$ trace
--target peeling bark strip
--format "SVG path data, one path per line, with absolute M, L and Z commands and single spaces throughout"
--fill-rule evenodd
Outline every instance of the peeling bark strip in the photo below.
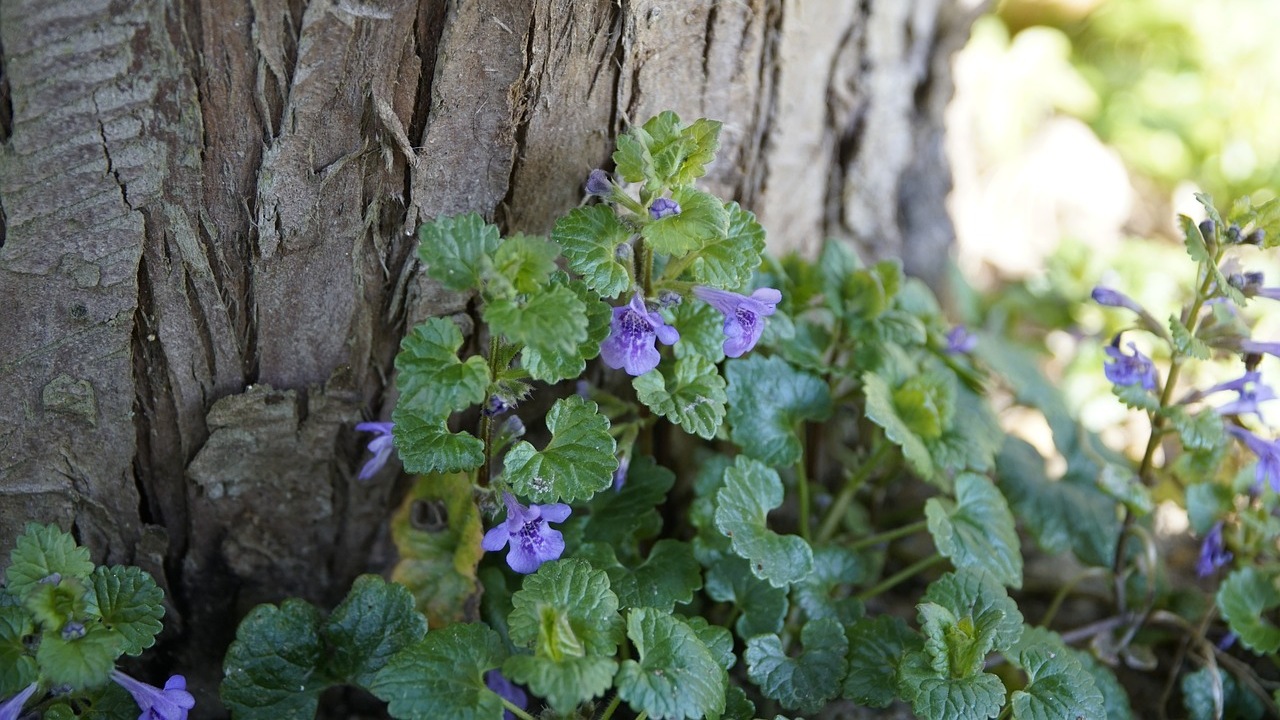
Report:
M 376 540 L 393 500 L 389 479 L 363 486 L 352 480 L 360 446 L 350 425 L 380 412 L 393 395 L 392 362 L 405 327 L 431 315 L 466 312 L 468 299 L 445 293 L 419 271 L 412 232 L 423 219 L 475 209 L 511 230 L 542 232 L 579 199 L 588 170 L 608 166 L 615 133 L 663 109 L 724 120 L 720 160 L 704 180 L 711 190 L 752 207 L 769 230 L 773 248 L 811 248 L 827 234 L 855 239 L 870 256 L 901 255 L 915 271 L 935 277 L 951 233 L 941 204 L 949 183 L 939 150 L 942 107 L 950 91 L 948 57 L 967 33 L 969 18 L 950 0 L 864 0 L 859 3 L 816 3 L 797 0 L 171 0 L 167 2 L 0 0 L 0 467 L 0 546 L 7 546 L 29 518 L 73 528 L 101 561 L 142 563 L 172 593 L 167 646 L 187 674 L 202 716 L 216 715 L 220 657 L 239 617 L 251 604 L 297 594 L 326 604 L 341 596 L 356 573 L 386 564 Z

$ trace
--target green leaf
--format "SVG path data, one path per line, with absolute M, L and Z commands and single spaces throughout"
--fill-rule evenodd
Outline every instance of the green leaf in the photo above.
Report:
M 483 462 L 484 445 L 480 440 L 465 432 L 453 433 L 449 431 L 444 418 L 426 417 L 401 404 L 393 412 L 394 427 L 393 431 L 395 447 L 407 473 L 459 472 L 478 468 Z
M 881 427 L 889 440 L 901 447 L 904 457 L 915 472 L 924 478 L 931 479 L 934 474 L 932 459 L 928 449 L 923 440 L 900 415 L 895 403 L 894 393 L 885 379 L 875 373 L 867 372 L 862 375 L 863 388 L 866 399 L 866 417 Z
M 33 619 L 24 609 L 14 606 L 0 606 L 0 697 L 9 698 L 15 695 L 37 679 L 38 670 L 35 658 L 27 647 L 23 639 L 35 633 L 36 629 Z
M 749 638 L 759 634 L 781 632 L 788 609 L 787 589 L 775 587 L 753 574 L 747 561 L 735 556 L 725 556 L 716 561 L 706 573 L 705 591 L 710 598 L 718 602 L 732 602 L 739 612 L 734 628 L 740 638 Z
M 673 320 L 670 324 L 674 326 L 680 334 L 680 340 L 673 346 L 675 357 L 679 359 L 693 355 L 700 356 L 714 363 L 718 363 L 724 359 L 723 345 L 725 341 L 724 327 L 724 316 L 712 306 L 702 302 L 694 302 L 687 299 L 672 310 Z
M 1117 679 L 1113 671 L 1094 658 L 1090 653 L 1072 648 L 1067 648 L 1067 652 L 1075 658 L 1092 678 L 1096 688 L 1102 693 L 1106 712 L 1103 716 L 1109 720 L 1132 720 L 1133 716 L 1127 692 Z
M 586 367 L 586 361 L 598 356 L 601 342 L 607 337 L 612 314 L 611 307 L 602 302 L 579 280 L 567 281 L 567 286 L 576 294 L 586 310 L 587 327 L 586 338 L 570 351 L 561 346 L 551 349 L 526 345 L 521 354 L 521 364 L 533 379 L 549 383 L 579 376 Z
M 657 186 L 658 182 L 653 170 L 653 158 L 648 146 L 650 138 L 641 126 L 634 126 L 617 137 L 617 150 L 611 155 L 618 172 L 626 182 L 647 182 Z
M 1209 359 L 1211 352 L 1208 345 L 1193 335 L 1175 314 L 1170 316 L 1169 325 L 1174 350 L 1180 354 L 1203 360 Z
M 645 133 L 643 137 L 652 161 L 652 169 L 645 173 L 647 179 L 656 179 L 658 185 L 666 185 L 678 171 L 692 149 L 691 139 L 683 134 L 681 120 L 673 111 L 665 111 L 647 120 L 643 127 Z M 652 192 L 654 183 L 650 182 L 648 186 Z
M 745 658 L 750 679 L 758 685 L 765 696 L 778 701 L 783 707 L 807 713 L 816 712 L 829 700 L 838 694 L 847 669 L 846 653 L 848 648 L 847 639 L 840 624 L 832 619 L 818 619 L 806 623 L 800 635 L 804 650 L 797 656 L 792 655 L 782 648 L 781 639 L 775 635 L 766 635 L 750 638 L 747 642 Z
M 724 235 L 715 237 L 706 242 L 695 254 L 690 266 L 695 282 L 735 290 L 745 286 L 760 263 L 760 257 L 765 247 L 765 232 L 754 214 L 741 208 L 735 201 L 725 206 L 728 217 L 728 229 Z
M 943 720 L 996 718 L 1005 700 L 1005 687 L 998 676 L 984 672 L 960 678 L 939 674 L 932 666 L 926 652 L 908 652 L 898 666 L 898 689 L 900 696 L 911 703 L 914 713 L 924 720 Z
M 634 709 L 656 719 L 666 719 L 718 717 L 724 712 L 728 674 L 692 628 L 674 617 L 652 608 L 636 608 L 627 613 L 627 634 L 638 651 L 638 660 L 624 660 L 619 669 L 616 681 L 619 695 Z
M 473 484 L 467 474 L 456 474 L 419 476 L 391 518 L 391 533 L 399 558 L 390 579 L 407 587 L 414 597 L 413 606 L 426 615 L 430 623 L 438 627 L 467 620 L 469 611 L 483 591 L 477 579 L 477 568 L 484 553 L 481 542 L 484 531 L 478 507 L 473 499 Z
M 725 700 L 725 712 L 721 720 L 752 720 L 756 717 L 754 704 L 747 696 L 744 690 L 740 687 L 731 683 L 728 687 Z
M 1106 710 L 1102 693 L 1097 689 L 1090 674 L 1055 634 L 1042 628 L 1031 628 L 1024 637 L 1015 654 L 1015 662 L 1027 674 L 1028 684 L 1011 694 L 1012 714 L 1016 720 L 1056 720 L 1060 718 L 1106 718 Z
M 656 413 L 683 428 L 690 433 L 706 439 L 714 438 L 725 416 L 725 383 L 713 362 L 699 355 L 691 355 L 675 360 L 674 369 L 670 363 L 663 363 L 657 373 L 650 372 L 634 378 L 633 383 L 638 399 Z
M 595 403 L 574 395 L 557 401 L 546 416 L 546 424 L 553 438 L 541 452 L 526 441 L 518 442 L 505 457 L 505 477 L 519 496 L 531 498 L 536 503 L 569 502 L 586 499 L 611 485 L 613 472 L 617 469 L 616 444 L 609 432 L 609 420 L 599 413 Z
M 121 650 L 131 656 L 136 656 L 154 644 L 156 635 L 162 628 L 161 619 L 165 613 L 163 605 L 164 594 L 149 573 L 132 566 L 96 567 L 90 579 L 90 592 L 87 597 L 89 612 L 100 617 L 105 627 L 118 633 L 122 639 Z
M 1187 412 L 1184 407 L 1174 406 L 1162 409 L 1161 414 L 1168 418 L 1178 433 L 1183 446 L 1190 450 L 1213 450 L 1226 442 L 1222 416 L 1210 407 L 1193 414 Z
M 662 503 L 675 482 L 675 474 L 658 464 L 649 456 L 636 456 L 630 463 L 626 481 L 619 491 L 599 493 L 590 501 L 590 512 L 584 530 L 583 539 L 588 542 L 599 542 L 618 548 L 630 546 L 636 542 L 656 535 L 662 526 L 662 519 L 656 508 Z
M 733 552 L 749 561 L 753 574 L 777 587 L 785 587 L 806 577 L 812 570 L 812 551 L 803 538 L 795 535 L 781 535 L 768 528 L 767 517 L 769 511 L 782 505 L 784 495 L 781 480 L 773 469 L 758 461 L 745 456 L 739 456 L 725 474 L 725 484 L 716 494 L 715 522 L 718 529 L 731 539 Z
M 531 347 L 544 354 L 573 354 L 587 338 L 587 306 L 573 290 L 563 285 L 554 285 L 550 289 L 529 295 L 524 303 L 506 299 L 498 299 L 485 305 L 482 314 L 491 331 L 502 335 L 512 342 Z
M 1280 606 L 1280 591 L 1276 586 L 1276 579 L 1264 574 L 1256 568 L 1243 567 L 1236 570 L 1224 581 L 1217 594 L 1217 602 L 1232 631 L 1238 635 L 1243 645 L 1258 654 L 1269 654 L 1280 650 L 1280 628 L 1265 618 L 1264 614 Z
M 843 695 L 859 704 L 880 708 L 888 707 L 897 695 L 897 677 L 898 667 L 906 652 L 919 652 L 923 648 L 921 639 L 901 618 L 885 615 L 872 618 L 864 618 L 846 627 L 849 651 L 849 671 L 842 688 Z
M 729 671 L 736 663 L 736 658 L 734 654 L 734 640 L 731 632 L 728 628 L 711 624 L 703 616 L 684 617 L 677 614 L 675 617 L 693 629 L 699 640 L 705 645 L 717 662 L 724 670 Z
M 426 266 L 428 275 L 449 289 L 457 291 L 480 289 L 485 258 L 497 248 L 499 243 L 499 231 L 495 226 L 485 223 L 478 214 L 471 213 L 460 216 L 440 218 L 419 227 L 419 255 Z
M 774 466 L 792 465 L 801 458 L 801 445 L 796 433 L 796 426 L 802 420 L 822 421 L 829 417 L 832 405 L 828 386 L 817 377 L 797 370 L 781 358 L 755 356 L 725 362 L 725 374 L 728 382 L 727 395 L 729 401 L 728 420 L 732 428 L 731 439 L 748 455 Z
M 1186 215 L 1179 215 L 1178 219 L 1183 235 L 1184 245 L 1191 259 L 1199 263 L 1212 263 L 1212 257 L 1195 221 Z
M 373 682 L 375 674 L 385 666 L 391 657 L 405 647 L 419 641 L 427 631 L 427 620 L 414 609 L 414 598 L 407 587 L 394 582 L 390 583 L 375 575 L 365 574 L 357 578 L 347 596 L 320 628 L 319 634 L 326 650 L 323 662 L 326 674 L 337 682 L 369 688 Z
M 696 120 L 681 130 L 681 137 L 685 142 L 685 157 L 670 178 L 670 182 L 674 187 L 692 184 L 694 180 L 705 175 L 707 165 L 713 161 L 719 148 L 719 134 L 722 126 L 721 122 L 701 118 Z
M 320 693 L 327 685 L 319 671 L 323 650 L 319 634 L 321 618 L 318 609 L 301 600 L 288 598 L 279 607 L 267 604 L 256 606 L 241 622 L 224 660 L 224 678 L 220 693 L 222 701 L 237 718 L 272 720 L 308 720 L 315 717 Z
M 855 553 L 840 546 L 827 546 L 813 550 L 813 572 L 794 586 L 795 600 L 810 620 L 826 618 L 833 619 L 847 626 L 863 616 L 864 610 L 862 603 L 852 596 L 852 586 L 868 581 L 869 569 L 866 563 Z
M 139 708 L 133 697 L 118 683 L 111 682 L 76 696 L 76 711 L 67 705 L 60 705 L 67 710 L 66 720 L 135 720 L 139 715 Z M 44 720 L 55 720 L 58 716 L 57 704 L 45 711 Z
M 552 240 L 560 245 L 567 260 L 569 268 L 582 277 L 583 282 L 602 297 L 613 298 L 626 290 L 633 283 L 627 267 L 618 261 L 615 253 L 618 246 L 628 241 L 631 231 L 619 221 L 612 209 L 606 205 L 593 205 L 574 209 L 556 222 L 551 235 Z
M 47 632 L 59 632 L 68 621 L 84 619 L 88 611 L 89 593 L 85 583 L 74 577 L 63 577 L 55 584 L 46 582 L 29 589 L 24 596 L 23 605 L 32 615 L 38 625 Z
M 1147 517 L 1154 509 L 1154 502 L 1151 495 L 1151 491 L 1138 480 L 1131 467 L 1123 467 L 1107 463 L 1100 471 L 1097 478 L 1097 485 L 1106 494 L 1124 504 L 1138 518 Z
M 1260 720 L 1265 716 L 1266 708 L 1252 692 L 1240 687 L 1234 676 L 1219 668 L 1217 672 L 1221 695 L 1221 705 L 1215 702 L 1215 683 L 1209 667 L 1203 667 L 1198 670 L 1184 675 L 1180 683 L 1189 720 L 1215 720 L 1219 718 L 1231 718 L 1235 720 Z
M 36 659 L 40 668 L 42 679 L 52 685 L 69 685 L 75 690 L 99 686 L 107 682 L 116 660 L 121 654 L 122 639 L 120 635 L 102 626 L 89 628 L 85 635 L 77 639 L 65 640 L 57 633 L 43 632 L 36 653 Z
M 918 607 L 922 629 L 926 637 L 925 649 L 938 666 L 951 668 L 953 675 L 970 674 L 981 669 L 983 660 L 988 653 L 1004 651 L 1017 642 L 1023 631 L 1023 618 L 1016 604 L 996 578 L 988 573 L 969 570 L 960 570 L 942 576 L 931 584 Z
M 493 256 L 494 269 L 519 293 L 533 293 L 543 288 L 552 274 L 557 268 L 556 261 L 560 253 L 559 246 L 541 237 L 517 234 L 504 240 L 498 247 Z
M 967 470 L 985 474 L 994 469 L 996 456 L 1004 441 L 1005 434 L 997 418 L 985 398 L 960 385 L 956 390 L 956 409 L 951 422 L 944 428 L 940 437 L 923 440 L 930 454 L 935 469 L 941 473 L 959 473 Z
M 611 589 L 615 592 L 622 608 L 654 608 L 670 614 L 677 603 L 690 603 L 694 592 L 701 588 L 703 583 L 699 565 L 687 543 L 668 538 L 658 541 L 653 547 L 644 562 L 634 567 L 627 567 L 618 562 L 612 547 L 597 543 L 586 544 L 576 555 L 589 561 L 593 567 L 605 570 L 609 576 Z
M 401 349 L 395 360 L 397 372 L 396 386 L 400 393 L 399 405 L 413 408 L 424 416 L 444 418 L 453 413 L 484 401 L 490 381 L 488 365 L 483 357 L 475 355 L 462 362 L 456 355 L 464 340 L 456 324 L 449 319 L 436 317 L 418 326 L 401 341 Z
M 681 206 L 681 212 L 645 224 L 640 233 L 655 252 L 677 257 L 702 249 L 709 243 L 725 236 L 729 229 L 729 214 L 719 199 L 711 194 L 688 187 L 681 187 L 672 191 L 672 198 Z
M 940 553 L 958 568 L 970 568 L 988 571 L 1004 585 L 1020 589 L 1022 582 L 1022 559 L 1019 540 L 1007 502 L 993 483 L 985 477 L 967 472 L 955 479 L 955 501 L 938 497 L 930 498 L 924 507 L 929 530 Z
M 390 715 L 401 720 L 502 720 L 504 709 L 501 698 L 484 684 L 484 672 L 500 665 L 506 656 L 501 637 L 493 630 L 482 624 L 454 623 L 433 632 L 394 655 L 376 675 L 369 689 L 374 695 L 387 702 Z
M 72 537 L 55 526 L 28 523 L 22 535 L 18 536 L 10 556 L 10 565 L 5 571 L 6 590 L 16 598 L 21 598 L 43 579 L 56 573 L 65 578 L 87 579 L 94 569 L 88 549 L 77 546 Z

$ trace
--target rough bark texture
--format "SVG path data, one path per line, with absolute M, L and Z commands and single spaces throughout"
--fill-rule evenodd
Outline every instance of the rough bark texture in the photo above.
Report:
M 293 595 L 331 604 L 370 561 L 393 494 L 391 478 L 357 485 L 355 421 L 384 414 L 393 356 L 406 326 L 427 316 L 467 311 L 466 301 L 425 280 L 414 255 L 413 230 L 422 219 L 476 209 L 511 230 L 546 232 L 556 216 L 581 201 L 581 182 L 591 167 L 607 167 L 615 133 L 663 109 L 724 120 L 721 157 L 704 184 L 758 212 L 773 247 L 812 250 L 825 235 L 851 238 L 869 257 L 901 256 L 914 273 L 936 279 L 951 236 L 942 201 L 950 183 L 941 151 L 941 110 L 950 91 L 949 56 L 966 34 L 970 18 L 949 0 L 865 0 L 861 2 L 612 0 L 75 0 L 0 0 L 0 548 L 31 518 L 70 527 L 101 561 L 139 564 L 159 578 L 171 601 L 166 646 L 199 695 L 203 715 L 215 712 L 220 658 L 239 616 L 254 604 Z

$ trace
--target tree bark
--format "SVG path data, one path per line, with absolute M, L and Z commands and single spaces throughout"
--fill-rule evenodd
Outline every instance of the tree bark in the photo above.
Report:
M 215 713 L 221 657 L 239 617 L 254 604 L 294 595 L 331 605 L 356 574 L 386 563 L 381 531 L 394 494 L 390 476 L 366 485 L 354 480 L 361 447 L 353 423 L 386 414 L 393 355 L 406 328 L 428 316 L 468 312 L 467 301 L 426 280 L 416 259 L 414 227 L 434 216 L 476 210 L 508 230 L 541 233 L 580 199 L 588 170 L 607 166 L 616 133 L 665 109 L 724 121 L 720 158 L 703 184 L 755 211 L 770 234 L 770 248 L 812 251 L 825 236 L 848 237 L 869 258 L 901 256 L 912 273 L 937 280 L 952 236 L 942 203 L 950 183 L 941 148 L 941 114 L 950 92 L 949 57 L 965 38 L 972 15 L 954 0 L 862 0 L 856 3 L 791 0 L 150 0 L 0 0 L 0 474 L 0 547 L 7 547 L 29 519 L 71 528 L 100 562 L 140 564 L 157 578 L 170 599 L 162 648 L 171 671 L 188 674 L 204 715 Z

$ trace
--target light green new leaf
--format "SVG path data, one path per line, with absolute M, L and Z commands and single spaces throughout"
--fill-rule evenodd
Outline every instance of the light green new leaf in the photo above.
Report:
M 765 696 L 778 701 L 783 707 L 807 713 L 816 712 L 829 700 L 839 694 L 848 665 L 845 656 L 848 648 L 847 639 L 840 624 L 832 619 L 818 619 L 806 623 L 801 633 L 803 651 L 797 656 L 787 653 L 777 635 L 764 635 L 751 638 L 747 641 L 745 659 L 750 679 L 758 685 Z
M 1217 602 L 1232 631 L 1236 633 L 1243 645 L 1258 654 L 1269 654 L 1280 650 L 1280 629 L 1266 618 L 1266 613 L 1280 606 L 1280 591 L 1276 586 L 1276 578 L 1268 575 L 1253 567 L 1243 567 L 1236 570 L 1224 581 L 1217 594 Z
M 324 672 L 336 682 L 352 684 L 368 688 L 374 683 L 376 675 L 398 651 L 419 641 L 427 631 L 427 619 L 415 610 L 414 598 L 407 586 L 383 580 L 380 576 L 367 574 L 357 577 L 346 597 L 321 626 L 319 633 L 326 650 L 323 662 Z
M 789 606 L 786 589 L 775 587 L 752 574 L 748 562 L 736 556 L 724 556 L 716 561 L 709 569 L 706 576 L 705 591 L 710 598 L 718 602 L 732 602 L 739 612 L 734 628 L 739 637 L 748 638 L 765 633 L 777 633 L 781 631 Z
M 1015 588 L 1022 586 L 1022 556 L 1013 517 L 1004 497 L 990 480 L 980 475 L 966 473 L 955 479 L 955 501 L 939 497 L 930 498 L 924 507 L 929 530 L 940 553 L 958 568 L 970 568 L 988 571 L 1003 584 Z
M 15 695 L 37 679 L 38 669 L 35 659 L 24 639 L 36 632 L 36 627 L 30 615 L 20 607 L 0 605 L 0 697 L 9 698 Z
M 549 289 L 532 294 L 523 303 L 507 299 L 501 299 L 485 304 L 482 314 L 491 331 L 502 335 L 511 342 L 534 348 L 543 353 L 571 354 L 587 339 L 587 306 L 571 288 L 561 285 L 554 285 Z
M 1174 406 L 1162 410 L 1161 414 L 1168 418 L 1176 430 L 1183 445 L 1190 450 L 1212 450 L 1224 444 L 1225 436 L 1222 416 L 1211 407 L 1193 414 L 1186 411 L 1184 407 Z
M 801 458 L 801 445 L 795 428 L 801 420 L 821 421 L 830 416 L 832 404 L 827 384 L 817 377 L 797 370 L 781 358 L 753 355 L 747 358 L 728 361 L 725 365 L 729 406 L 727 417 L 732 429 L 731 439 L 748 455 L 774 466 L 790 466 Z
M 690 626 L 670 615 L 652 608 L 636 608 L 627 613 L 627 634 L 637 649 L 639 660 L 624 660 L 619 669 L 616 681 L 619 695 L 636 711 L 646 713 L 654 719 L 674 720 L 719 717 L 725 710 L 725 696 L 728 683 L 726 671 Z
M 91 614 L 99 616 L 104 626 L 118 633 L 122 639 L 121 650 L 132 657 L 153 645 L 155 636 L 162 628 L 164 594 L 150 574 L 134 566 L 96 567 L 89 581 L 88 609 Z
M 469 357 L 465 362 L 459 360 L 457 353 L 463 342 L 463 336 L 455 323 L 448 319 L 436 317 L 418 326 L 401 341 L 401 349 L 395 360 L 397 375 L 396 384 L 400 394 L 400 404 L 414 408 L 424 416 L 444 418 L 453 413 L 484 401 L 490 380 L 488 367 L 484 358 L 478 355 Z
M 379 698 L 389 703 L 388 710 L 391 716 L 403 720 L 502 720 L 504 709 L 501 698 L 487 687 L 484 681 L 485 672 L 500 665 L 507 653 L 497 632 L 482 624 L 454 623 L 433 632 L 394 655 L 375 677 L 369 689 Z
M 575 555 L 590 562 L 593 567 L 605 570 L 609 576 L 611 589 L 615 592 L 622 608 L 651 607 L 669 613 L 677 603 L 689 603 L 693 598 L 693 593 L 702 587 L 701 568 L 687 543 L 668 538 L 658 541 L 651 549 L 648 558 L 636 567 L 627 567 L 619 563 L 612 547 L 598 543 L 588 543 Z
M 6 589 L 14 597 L 20 599 L 43 579 L 56 573 L 63 578 L 88 579 L 94 568 L 88 549 L 77 546 L 74 539 L 54 525 L 43 525 L 28 522 L 22 535 L 18 536 L 10 556 L 10 565 L 5 571 Z
M 925 479 L 932 479 L 934 474 L 932 458 L 924 441 L 901 414 L 895 402 L 895 394 L 886 379 L 872 372 L 867 372 L 862 375 L 863 388 L 866 398 L 866 417 L 881 427 L 889 440 L 901 447 L 903 455 L 915 472 Z
M 849 651 L 849 671 L 842 688 L 843 696 L 860 704 L 883 709 L 892 703 L 897 694 L 897 675 L 899 663 L 907 652 L 919 652 L 923 646 L 920 636 L 908 627 L 901 618 L 885 615 L 872 618 L 864 618 L 846 627 Z
M 486 223 L 478 214 L 471 213 L 460 216 L 438 218 L 419 227 L 419 255 L 426 265 L 428 275 L 449 289 L 462 292 L 479 289 L 486 256 L 490 255 L 499 245 L 499 230 L 494 226 Z
M 643 127 L 645 133 L 644 137 L 652 160 L 652 176 L 661 184 L 667 184 L 679 170 L 692 148 L 692 138 L 685 136 L 680 118 L 673 111 L 665 111 L 647 120 Z M 655 189 L 653 183 L 649 183 L 650 192 Z
M 670 178 L 670 183 L 674 186 L 690 185 L 696 179 L 705 175 L 707 165 L 713 161 L 719 148 L 719 134 L 722 126 L 722 122 L 699 118 L 681 130 L 681 136 L 685 143 L 685 157 L 674 174 Z
M 696 252 L 691 267 L 695 282 L 736 291 L 745 286 L 760 263 L 760 257 L 765 247 L 765 231 L 757 221 L 754 214 L 741 208 L 735 201 L 725 206 L 728 217 L 728 228 L 726 234 L 710 239 Z
M 529 345 L 524 348 L 521 355 L 521 364 L 533 379 L 549 383 L 579 376 L 585 368 L 586 362 L 599 354 L 601 342 L 607 337 L 612 314 L 611 308 L 591 292 L 581 280 L 570 280 L 562 273 L 556 273 L 551 281 L 555 283 L 562 283 L 575 293 L 585 308 L 587 323 L 586 338 L 572 349 L 560 344 L 544 347 Z
M 560 245 L 571 269 L 580 276 L 587 286 L 604 298 L 616 297 L 631 285 L 631 278 L 626 266 L 617 260 L 616 251 L 618 246 L 628 241 L 631 231 L 619 221 L 612 209 L 606 205 L 593 205 L 574 209 L 556 222 L 551 235 L 552 240 Z
M 221 699 L 235 717 L 253 720 L 311 720 L 316 714 L 320 692 L 328 685 L 319 670 L 323 649 L 319 636 L 320 614 L 316 608 L 301 600 L 288 598 L 279 607 L 266 604 L 255 607 L 241 622 L 223 664 L 224 678 L 220 691 Z
M 1005 687 L 998 676 L 983 672 L 963 677 L 953 677 L 935 671 L 926 652 L 908 652 L 899 663 L 897 676 L 899 695 L 910 703 L 916 716 L 925 720 L 981 720 L 997 717 L 1005 700 Z
M 391 517 L 390 531 L 399 559 L 392 571 L 391 580 L 408 588 L 413 597 L 413 606 L 427 616 L 429 623 L 438 627 L 466 620 L 484 590 L 477 577 L 477 568 L 484 553 L 481 543 L 484 532 L 483 522 L 473 496 L 473 480 L 466 473 L 419 475 Z
M 394 445 L 406 471 L 412 473 L 455 472 L 471 470 L 482 465 L 484 448 L 480 440 L 466 432 L 452 433 L 448 430 L 445 418 L 424 417 L 408 407 L 399 404 L 392 414 Z
M 557 269 L 556 261 L 560 253 L 559 246 L 541 237 L 516 234 L 504 240 L 493 254 L 493 268 L 517 293 L 531 293 L 539 290 L 545 286 L 553 272 Z
M 966 677 L 981 673 L 987 654 L 1004 651 L 1017 642 L 1023 631 L 1023 616 L 998 580 L 986 573 L 962 570 L 942 576 L 931 584 L 917 607 L 922 632 L 925 637 L 925 651 L 935 672 L 948 677 Z
M 656 413 L 684 428 L 687 432 L 706 439 L 714 438 L 725 416 L 725 382 L 713 362 L 699 355 L 689 355 L 675 361 L 674 366 L 667 362 L 659 366 L 659 372 L 651 372 L 634 378 L 633 383 L 638 399 Z
M 658 181 L 653 169 L 653 158 L 649 148 L 650 137 L 641 126 L 634 126 L 616 138 L 617 150 L 611 155 L 618 172 L 626 182 L 646 182 L 647 185 L 658 186 Z
M 74 691 L 100 686 L 106 683 L 117 659 L 120 655 L 123 642 L 120 635 L 101 626 L 89 628 L 85 635 L 77 639 L 67 640 L 57 633 L 44 632 L 41 636 L 39 646 L 36 650 L 36 659 L 41 671 L 41 679 L 54 686 L 69 685 Z
M 546 416 L 546 424 L 553 438 L 541 452 L 526 441 L 518 442 L 505 457 L 505 476 L 518 495 L 529 498 L 537 503 L 570 502 L 589 499 L 593 494 L 610 486 L 618 464 L 615 441 L 609 433 L 609 420 L 599 413 L 595 403 L 574 395 L 557 401 Z
M 747 456 L 739 456 L 725 474 L 725 484 L 716 494 L 715 522 L 718 529 L 731 539 L 733 552 L 749 561 L 753 574 L 779 588 L 806 578 L 812 569 L 812 551 L 803 538 L 793 535 L 781 535 L 768 528 L 767 513 L 783 503 L 783 486 L 775 470 Z
M 581 703 L 604 694 L 612 684 L 619 665 L 613 658 L 600 656 L 571 656 L 556 660 L 536 655 L 514 655 L 506 660 L 502 668 L 503 675 L 512 681 L 525 685 L 536 695 L 543 697 L 560 716 L 566 716 Z
M 680 213 L 646 223 L 641 230 L 642 235 L 655 252 L 677 257 L 702 249 L 710 242 L 725 236 L 729 229 L 729 213 L 717 197 L 690 187 L 682 187 L 672 191 L 672 197 L 681 207 Z
M 1180 320 L 1176 314 L 1170 316 L 1169 323 L 1174 350 L 1180 354 L 1203 360 L 1209 359 L 1211 352 L 1209 346 L 1203 341 L 1191 334 L 1185 325 Z

